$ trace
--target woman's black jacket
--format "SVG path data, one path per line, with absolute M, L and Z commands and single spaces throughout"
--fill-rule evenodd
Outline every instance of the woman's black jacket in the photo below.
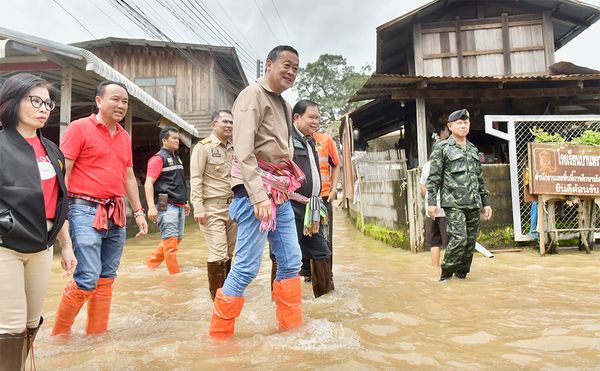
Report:
M 56 213 L 53 226 L 49 232 L 47 228 L 44 198 L 38 164 L 33 147 L 14 129 L 0 130 L 0 246 L 24 253 L 35 253 L 46 249 L 53 245 L 58 232 L 65 222 L 68 208 L 68 199 L 64 176 L 65 159 L 59 148 L 52 142 L 42 136 L 39 129 L 37 133 L 55 170 L 59 187 L 59 192 Z

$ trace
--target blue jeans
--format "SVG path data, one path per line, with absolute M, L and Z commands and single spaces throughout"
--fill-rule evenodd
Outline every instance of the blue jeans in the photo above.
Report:
M 167 204 L 167 211 L 158 211 L 158 226 L 161 234 L 161 238 L 164 240 L 172 237 L 176 237 L 181 240 L 184 234 L 185 215 L 184 208 L 170 204 Z
M 126 227 L 117 227 L 110 219 L 108 230 L 101 233 L 92 227 L 96 211 L 95 207 L 79 204 L 72 204 L 69 206 L 68 217 L 71 237 L 74 248 L 74 253 L 78 262 L 74 275 L 74 279 L 80 289 L 90 291 L 95 289 L 99 277 L 107 278 L 116 277 L 116 273 L 119 266 L 126 235 Z
M 276 230 L 268 232 L 260 232 L 260 222 L 255 216 L 253 206 L 247 196 L 234 199 L 230 207 L 230 217 L 238 225 L 235 257 L 233 266 L 222 288 L 224 295 L 238 297 L 242 296 L 246 288 L 258 274 L 266 241 L 268 239 L 272 252 L 275 256 L 278 265 L 276 279 L 278 281 L 298 276 L 301 266 L 301 252 L 297 237 L 293 211 L 289 201 L 276 207 Z

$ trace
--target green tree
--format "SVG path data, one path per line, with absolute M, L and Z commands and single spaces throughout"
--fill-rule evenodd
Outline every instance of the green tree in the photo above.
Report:
M 300 99 L 311 99 L 320 105 L 321 121 L 321 130 L 337 136 L 338 127 L 335 123 L 342 115 L 358 107 L 360 103 L 349 103 L 348 99 L 366 82 L 370 75 L 371 67 L 367 65 L 357 70 L 352 66 L 348 66 L 345 58 L 340 55 L 322 54 L 316 61 L 308 64 L 300 70 L 296 87 Z

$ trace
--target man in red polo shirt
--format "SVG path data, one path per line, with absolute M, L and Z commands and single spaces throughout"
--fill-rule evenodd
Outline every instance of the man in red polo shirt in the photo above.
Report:
M 62 139 L 61 147 L 66 159 L 66 179 L 69 195 L 69 211 L 70 231 L 75 253 L 79 263 L 74 274 L 74 280 L 67 284 L 57 311 L 52 335 L 67 334 L 83 304 L 88 300 L 87 334 L 101 333 L 107 330 L 112 294 L 112 287 L 120 261 L 125 240 L 125 195 L 129 199 L 139 231 L 135 237 L 145 236 L 148 227 L 140 201 L 138 189 L 132 166 L 131 138 L 119 123 L 125 116 L 128 106 L 128 92 L 123 84 L 111 81 L 104 81 L 97 86 L 95 99 L 99 113 L 74 121 L 68 127 Z

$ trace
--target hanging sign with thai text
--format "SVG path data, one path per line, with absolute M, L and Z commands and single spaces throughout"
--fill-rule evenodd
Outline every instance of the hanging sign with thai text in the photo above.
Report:
M 531 173 L 531 186 L 530 193 L 535 194 L 550 194 L 592 196 L 600 196 L 600 147 L 596 146 L 561 143 L 529 143 L 529 157 Z

